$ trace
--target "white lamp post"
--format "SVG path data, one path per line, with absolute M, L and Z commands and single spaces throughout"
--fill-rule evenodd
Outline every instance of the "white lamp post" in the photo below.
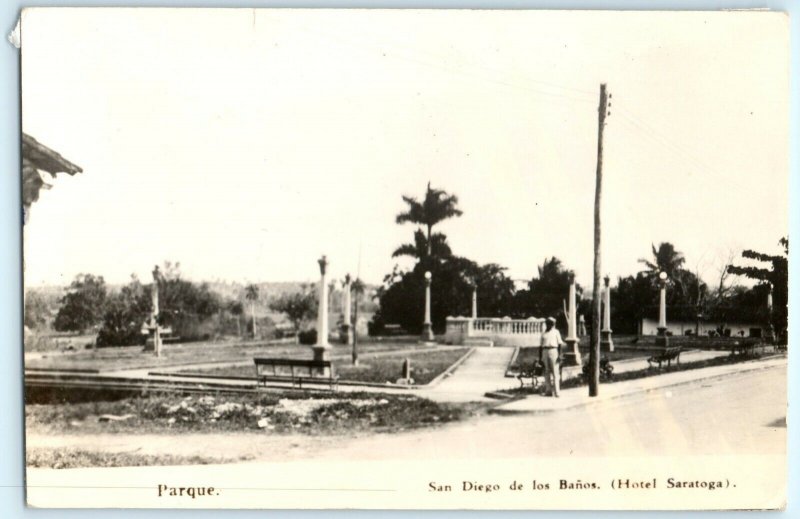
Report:
M 426 271 L 424 276 L 425 280 L 425 309 L 423 327 L 421 338 L 422 341 L 427 342 L 432 342 L 434 339 L 431 320 L 431 293 L 430 291 L 432 275 L 430 271 Z
M 660 298 L 659 315 L 658 334 L 656 340 L 656 345 L 666 347 L 668 346 L 667 326 L 666 315 L 666 286 L 668 277 L 666 272 L 659 272 Z

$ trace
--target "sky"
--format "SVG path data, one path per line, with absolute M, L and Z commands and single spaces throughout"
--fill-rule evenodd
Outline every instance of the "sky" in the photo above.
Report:
M 514 279 L 530 279 L 546 257 L 558 256 L 584 286 L 591 286 L 599 84 L 607 83 L 611 98 L 605 129 L 602 191 L 603 271 L 615 278 L 640 271 L 653 243 L 670 241 L 708 282 L 732 255 L 746 248 L 777 254 L 779 237 L 788 234 L 788 18 L 785 14 L 760 12 L 537 12 L 529 11 L 192 10 L 140 9 L 27 9 L 22 20 L 22 129 L 85 170 L 72 178 L 61 174 L 33 207 L 24 231 L 25 285 L 66 285 L 79 273 L 99 274 L 112 283 L 125 283 L 133 273 L 146 280 L 154 264 L 177 260 L 188 279 L 242 282 L 311 281 L 319 277 L 317 258 L 326 253 L 335 279 L 349 272 L 375 284 L 397 263 L 408 268 L 410 261 L 391 258 L 394 248 L 412 239 L 414 226 L 395 224 L 395 215 L 405 208 L 400 195 L 422 197 L 427 183 L 457 195 L 464 216 L 439 224 L 455 253 L 482 263 L 500 263 Z

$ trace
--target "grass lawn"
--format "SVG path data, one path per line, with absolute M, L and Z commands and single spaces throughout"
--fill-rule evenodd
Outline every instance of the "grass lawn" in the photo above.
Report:
M 372 353 L 363 353 L 359 355 L 359 366 L 353 366 L 349 358 L 345 359 L 334 359 L 335 372 L 341 380 L 375 383 L 394 383 L 402 374 L 402 368 L 405 358 L 409 359 L 411 367 L 411 375 L 416 384 L 427 384 L 448 368 L 469 351 L 469 348 L 454 348 L 445 350 L 431 351 L 423 351 L 393 355 L 376 355 Z M 203 374 L 221 376 L 250 377 L 255 378 L 255 366 L 232 366 L 204 369 L 183 369 L 180 373 Z
M 266 434 L 300 433 L 305 434 L 352 434 L 363 431 L 384 432 L 404 430 L 460 420 L 479 411 L 482 407 L 476 404 L 452 404 L 438 403 L 414 396 L 366 393 L 306 394 L 272 393 L 233 395 L 210 394 L 206 396 L 171 394 L 139 395 L 115 401 L 99 401 L 68 404 L 28 404 L 25 408 L 27 433 L 66 435 L 72 434 L 123 433 L 164 433 L 168 434 L 246 431 L 262 431 Z M 114 415 L 118 420 L 102 421 L 102 415 Z
M 36 359 L 26 360 L 25 368 L 58 370 L 59 369 L 101 372 L 128 369 L 154 368 L 224 361 L 245 361 L 257 356 L 293 357 L 310 358 L 311 354 L 310 346 L 290 344 L 242 343 L 224 343 L 196 342 L 164 345 L 161 357 L 156 357 L 151 353 L 144 353 L 141 346 L 100 348 L 96 350 L 70 354 L 55 354 Z M 397 341 L 377 341 L 359 344 L 360 351 L 365 353 L 390 350 L 424 348 L 416 343 Z M 346 345 L 333 345 L 332 356 L 350 356 L 351 347 Z

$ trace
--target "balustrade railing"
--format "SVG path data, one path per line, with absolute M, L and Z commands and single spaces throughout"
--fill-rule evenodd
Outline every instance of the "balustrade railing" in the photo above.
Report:
M 492 318 L 448 317 L 446 321 L 447 325 L 445 339 L 447 343 L 462 344 L 470 337 L 488 338 L 498 345 L 531 345 L 538 344 L 538 340 L 545 327 L 545 319 L 532 317 L 527 319 Z

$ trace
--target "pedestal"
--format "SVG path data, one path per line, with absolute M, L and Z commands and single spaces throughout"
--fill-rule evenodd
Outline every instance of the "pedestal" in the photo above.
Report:
M 566 351 L 562 354 L 564 366 L 578 366 L 582 365 L 582 361 L 581 356 L 578 345 L 579 345 L 579 341 L 574 338 L 569 338 L 565 341 L 567 345 Z
M 151 329 L 151 334 L 146 340 L 143 352 L 154 352 L 160 355 L 162 340 L 161 342 L 160 331 L 157 329 Z
M 611 330 L 609 329 L 607 330 L 601 330 L 601 351 L 608 352 L 614 352 L 614 347 Z
M 655 342 L 656 346 L 664 347 L 664 348 L 668 347 L 669 342 L 668 337 L 666 333 L 668 328 L 664 328 L 658 327 L 658 334 Z
M 340 340 L 342 344 L 350 345 L 353 341 L 353 337 L 352 326 L 346 323 L 340 326 Z
M 421 337 L 421 342 L 434 342 L 434 336 L 431 323 L 424 323 L 422 332 Z
M 323 346 L 319 345 L 314 345 L 316 346 L 312 346 L 313 360 L 317 362 L 322 361 L 326 361 L 330 360 L 329 357 L 329 353 L 332 348 L 328 345 Z

